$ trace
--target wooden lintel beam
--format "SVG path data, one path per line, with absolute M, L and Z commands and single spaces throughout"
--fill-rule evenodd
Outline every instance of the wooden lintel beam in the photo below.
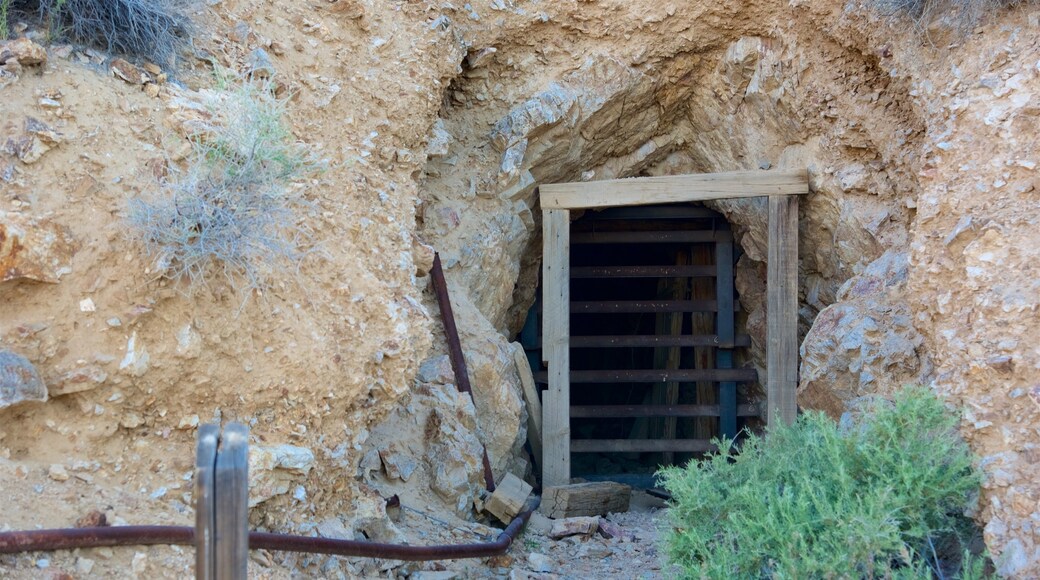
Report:
M 767 196 L 808 194 L 808 178 L 805 170 L 772 170 L 768 171 L 738 171 L 734 172 L 634 178 L 597 181 L 548 184 L 540 185 L 540 201 L 542 209 L 580 209 L 670 203 L 697 202 L 721 199 Z

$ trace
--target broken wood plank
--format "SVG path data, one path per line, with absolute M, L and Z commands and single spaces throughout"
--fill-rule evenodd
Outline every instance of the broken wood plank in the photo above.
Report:
M 798 378 L 798 199 L 794 196 L 770 197 L 769 204 L 769 216 L 767 280 L 767 423 L 782 422 L 789 425 L 795 421 L 797 413 L 796 393 Z
M 520 379 L 528 416 L 527 426 L 528 430 L 528 439 L 537 465 L 541 466 L 543 460 L 542 455 L 542 406 L 530 364 L 522 345 L 518 343 L 513 343 L 514 360 Z
M 539 511 L 544 515 L 551 518 L 568 518 L 580 516 L 596 516 L 628 511 L 631 497 L 631 486 L 613 482 L 589 482 L 576 484 L 556 486 L 548 486 L 544 488 Z
M 508 525 L 523 508 L 533 489 L 531 486 L 511 473 L 507 473 L 503 479 L 498 483 L 494 492 L 484 504 L 484 509 L 503 523 Z
M 806 171 L 773 170 L 769 171 L 741 171 L 721 173 L 646 177 L 540 185 L 540 202 L 543 210 L 560 209 L 578 209 L 688 202 L 748 197 L 808 194 L 808 180 Z
M 545 210 L 543 216 L 543 345 L 548 363 L 548 388 L 543 409 L 543 485 L 562 485 L 570 482 L 570 351 L 569 347 L 570 259 L 570 212 L 565 210 Z

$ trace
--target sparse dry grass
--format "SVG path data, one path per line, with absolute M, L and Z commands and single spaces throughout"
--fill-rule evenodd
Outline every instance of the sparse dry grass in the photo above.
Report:
M 889 17 L 908 17 L 919 31 L 925 31 L 930 23 L 944 20 L 946 24 L 960 33 L 968 33 L 984 21 L 987 15 L 1001 9 L 1026 3 L 1031 0 L 873 0 L 873 6 Z
M 226 90 L 213 93 L 206 105 L 217 120 L 199 128 L 192 138 L 192 152 L 183 169 L 178 169 L 151 195 L 130 200 L 128 219 L 134 237 L 143 242 L 159 269 L 170 279 L 187 279 L 189 293 L 206 286 L 215 277 L 222 277 L 234 288 L 247 291 L 266 289 L 276 279 L 292 278 L 307 253 L 304 249 L 310 237 L 303 219 L 312 206 L 300 193 L 300 181 L 319 168 L 293 140 L 282 120 L 284 103 L 271 95 L 270 84 L 242 79 L 232 81 Z
M 37 19 L 47 26 L 51 39 L 63 38 L 96 46 L 112 53 L 143 57 L 163 66 L 171 65 L 179 50 L 189 44 L 193 26 L 188 12 L 192 0 L 0 0 L 0 36 L 7 35 L 12 15 Z

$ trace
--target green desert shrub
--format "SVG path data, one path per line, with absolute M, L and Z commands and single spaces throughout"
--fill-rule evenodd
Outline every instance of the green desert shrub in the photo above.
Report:
M 191 152 L 181 168 L 171 163 L 171 175 L 151 194 L 129 200 L 128 220 L 131 234 L 145 244 L 161 272 L 171 279 L 187 278 L 189 293 L 220 277 L 237 289 L 264 290 L 276 279 L 292 278 L 305 255 L 310 237 L 304 223 L 313 205 L 304 197 L 302 181 L 318 169 L 310 154 L 295 142 L 283 120 L 285 102 L 273 97 L 271 83 L 243 79 L 221 80 L 222 90 L 204 93 L 203 107 L 211 121 L 201 121 L 192 127 Z
M 975 499 L 981 479 L 969 450 L 955 431 L 957 421 L 929 391 L 908 387 L 890 404 L 878 404 L 854 425 L 841 427 L 821 413 L 807 412 L 793 426 L 773 428 L 767 437 L 750 436 L 735 454 L 731 442 L 721 442 L 720 452 L 702 461 L 663 470 L 660 475 L 672 498 L 667 544 L 670 560 L 689 578 L 768 578 L 772 579 L 930 577 L 933 570 L 940 577 L 949 577 L 951 551 L 958 561 L 975 526 L 964 514 Z M 981 576 L 979 561 L 965 560 L 962 577 Z
M 160 65 L 170 65 L 177 53 L 190 42 L 192 23 L 189 12 L 193 0 L 0 0 L 0 35 L 7 35 L 11 15 L 18 14 L 27 18 L 36 18 L 46 25 L 52 38 L 63 38 L 96 46 L 110 52 L 147 58 Z

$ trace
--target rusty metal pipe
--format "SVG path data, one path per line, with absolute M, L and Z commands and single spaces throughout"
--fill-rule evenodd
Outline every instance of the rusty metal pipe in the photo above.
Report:
M 16 531 L 0 533 L 0 553 L 13 553 L 31 551 L 47 551 L 132 545 L 193 545 L 195 533 L 193 527 L 167 526 L 113 526 L 108 527 L 74 528 Z
M 276 551 L 301 552 L 410 561 L 480 558 L 498 555 L 505 553 L 537 507 L 536 503 L 533 508 L 520 514 L 491 542 L 450 545 L 416 546 L 256 532 L 249 532 L 249 548 Z M 79 528 L 21 531 L 0 533 L 0 553 L 10 553 L 137 545 L 194 545 L 195 528 L 172 526 L 117 526 L 113 527 Z
M 430 272 L 433 285 L 439 306 L 441 317 L 445 330 L 451 364 L 456 377 L 457 389 L 461 392 L 468 393 L 475 406 L 467 368 L 450 300 L 449 294 L 440 259 L 439 253 L 435 253 L 433 265 Z M 494 492 L 496 487 L 488 455 L 485 446 L 483 450 L 483 465 L 485 484 L 488 492 Z

